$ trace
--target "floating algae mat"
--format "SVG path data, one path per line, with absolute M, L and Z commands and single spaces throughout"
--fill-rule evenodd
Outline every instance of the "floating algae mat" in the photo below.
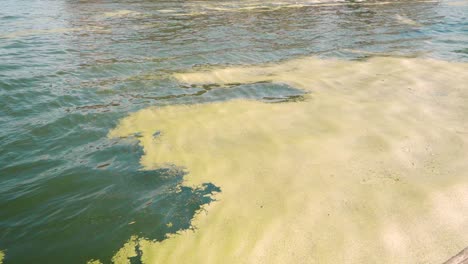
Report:
M 129 257 L 140 255 L 143 263 L 442 263 L 468 245 L 468 162 L 468 84 L 468 64 L 438 61 L 427 59 L 376 57 L 363 61 L 345 61 L 307 57 L 273 64 L 199 69 L 195 72 L 175 74 L 175 78 L 184 83 L 197 85 L 214 84 L 229 90 L 229 84 L 267 82 L 286 84 L 305 91 L 305 100 L 297 102 L 275 103 L 247 100 L 236 100 L 203 104 L 156 107 L 141 110 L 123 119 L 117 127 L 109 133 L 110 137 L 125 137 L 140 132 L 139 143 L 145 152 L 140 161 L 145 171 L 173 164 L 186 168 L 185 185 L 196 186 L 210 182 L 222 189 L 214 196 L 216 200 L 198 213 L 192 221 L 193 229 L 182 231 L 159 242 L 133 236 L 113 257 L 114 263 L 130 263 Z

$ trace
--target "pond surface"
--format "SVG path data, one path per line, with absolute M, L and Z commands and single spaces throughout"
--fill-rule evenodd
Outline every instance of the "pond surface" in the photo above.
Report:
M 158 131 L 158 121 L 170 132 L 178 127 L 145 115 L 133 116 L 134 112 L 161 107 L 180 126 L 200 116 L 200 124 L 180 127 L 193 141 L 210 143 L 196 127 L 214 125 L 205 136 L 211 138 L 223 133 L 211 120 L 229 121 L 209 113 L 202 107 L 189 110 L 186 119 L 180 105 L 213 105 L 232 116 L 231 127 L 242 126 L 243 116 L 237 116 L 238 111 L 259 110 L 245 120 L 274 125 L 287 119 L 269 120 L 268 112 L 281 118 L 286 110 L 298 115 L 310 111 L 309 106 L 299 110 L 290 106 L 316 100 L 323 95 L 303 83 L 312 83 L 316 80 L 305 75 L 318 75 L 322 66 L 317 60 L 336 62 L 322 67 L 332 73 L 335 68 L 362 69 L 323 77 L 347 83 L 346 73 L 358 76 L 364 71 L 385 75 L 415 62 L 414 67 L 423 67 L 425 60 L 451 62 L 454 72 L 462 74 L 468 60 L 468 2 L 464 1 L 267 1 L 47 1 L 3 0 L 0 12 L 0 262 L 9 263 L 84 263 L 94 258 L 108 264 L 119 250 L 135 236 L 150 241 L 163 241 L 168 235 L 180 232 L 204 232 L 191 224 L 197 214 L 223 200 L 224 187 L 229 198 L 229 182 L 225 186 L 210 178 L 188 184 L 183 181 L 193 170 L 209 176 L 211 172 L 190 167 L 178 152 L 163 164 L 149 160 L 153 154 L 145 142 L 149 134 L 155 140 L 164 140 L 165 131 Z M 443 82 L 454 80 L 453 87 L 462 88 L 466 76 L 458 81 L 454 79 L 435 78 L 423 85 L 440 82 L 433 92 L 442 94 Z M 433 70 L 450 74 L 451 66 L 435 65 L 425 72 L 415 71 L 414 76 L 430 78 Z M 441 105 L 454 103 L 453 120 L 464 111 L 462 102 L 442 99 Z M 172 139 L 188 152 L 205 153 L 196 147 L 185 149 L 182 133 Z M 122 262 L 138 263 L 145 254 L 142 248 Z M 360 84 L 350 75 L 350 86 L 343 93 L 351 93 Z M 372 63 L 375 57 L 409 60 L 409 64 L 385 60 Z M 217 159 L 201 159 L 206 167 L 217 168 Z M 461 131 L 458 139 L 450 143 L 465 145 L 466 135 Z M 255 152 L 258 148 L 245 141 L 244 149 Z M 461 177 L 462 168 L 454 165 L 449 168 Z M 459 129 L 465 120 L 446 125 Z M 244 105 L 245 98 L 257 102 L 261 105 Z M 286 76 L 280 75 L 297 65 L 298 74 L 293 70 Z M 447 120 L 442 118 L 422 119 L 429 122 Z M 455 248 L 468 241 L 462 236 Z M 125 119 L 138 128 L 126 127 Z M 220 151 L 219 156 L 228 157 L 232 154 Z M 322 98 L 333 106 L 330 96 Z M 233 98 L 243 103 L 231 105 Z M 456 253 L 450 248 L 445 256 Z M 437 138 L 430 135 L 420 141 Z M 256 133 L 246 128 L 246 134 Z M 259 134 L 263 139 L 271 134 Z M 277 183 L 287 185 L 287 180 Z M 294 137 L 306 137 L 300 133 Z

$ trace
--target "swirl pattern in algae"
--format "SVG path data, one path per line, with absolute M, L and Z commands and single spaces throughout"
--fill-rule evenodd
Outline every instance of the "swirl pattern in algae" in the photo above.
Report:
M 144 109 L 125 118 L 108 136 L 119 137 L 140 133 L 139 141 L 144 150 L 141 163 L 146 170 L 170 164 L 186 167 L 188 173 L 184 184 L 193 185 L 211 182 L 221 187 L 222 192 L 216 194 L 217 201 L 209 205 L 193 219 L 194 230 L 183 231 L 160 242 L 134 237 L 114 256 L 114 263 L 126 263 L 140 251 L 143 263 L 440 263 L 456 253 L 468 244 L 468 170 L 468 64 L 427 59 L 378 57 L 363 61 L 327 60 L 309 57 L 274 64 L 212 68 L 174 75 L 179 81 L 191 84 L 217 84 L 221 87 L 226 84 L 266 82 L 283 83 L 305 91 L 305 100 L 299 102 L 277 103 L 243 100 L 191 105 L 177 105 Z M 153 136 L 158 130 L 160 137 Z

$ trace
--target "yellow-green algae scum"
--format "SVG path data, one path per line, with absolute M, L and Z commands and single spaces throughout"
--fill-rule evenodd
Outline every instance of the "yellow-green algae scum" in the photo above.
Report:
M 0 250 L 0 264 L 4 263 L 3 262 L 3 260 L 5 256 L 4 252 Z
M 171 164 L 185 167 L 189 174 L 185 178 L 185 184 L 191 186 L 210 181 L 222 189 L 216 199 L 193 219 L 194 230 L 182 231 L 159 243 L 136 237 L 131 238 L 113 258 L 114 263 L 129 263 L 128 257 L 136 256 L 135 245 L 139 245 L 144 263 L 441 263 L 468 245 L 468 64 L 425 59 L 377 57 L 364 61 L 325 60 L 309 57 L 274 64 L 207 69 L 196 72 L 174 75 L 181 82 L 191 84 L 220 84 L 266 82 L 283 83 L 308 92 L 304 101 L 284 103 L 266 103 L 258 101 L 242 100 L 192 105 L 177 105 L 144 109 L 127 117 L 110 133 L 109 137 L 122 137 L 141 132 L 140 145 L 145 149 L 140 163 L 147 170 Z M 155 139 L 152 134 L 160 130 L 161 136 Z

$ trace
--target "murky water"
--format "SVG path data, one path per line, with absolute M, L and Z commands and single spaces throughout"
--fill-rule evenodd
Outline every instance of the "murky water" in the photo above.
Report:
M 93 259 L 105 263 L 171 262 L 180 263 L 283 263 L 287 260 L 297 263 L 402 263 L 440 263 L 468 245 L 468 203 L 467 199 L 468 117 L 468 1 L 355 1 L 351 2 L 283 1 L 23 1 L 4 0 L 0 12 L 0 260 L 7 263 L 85 263 Z

